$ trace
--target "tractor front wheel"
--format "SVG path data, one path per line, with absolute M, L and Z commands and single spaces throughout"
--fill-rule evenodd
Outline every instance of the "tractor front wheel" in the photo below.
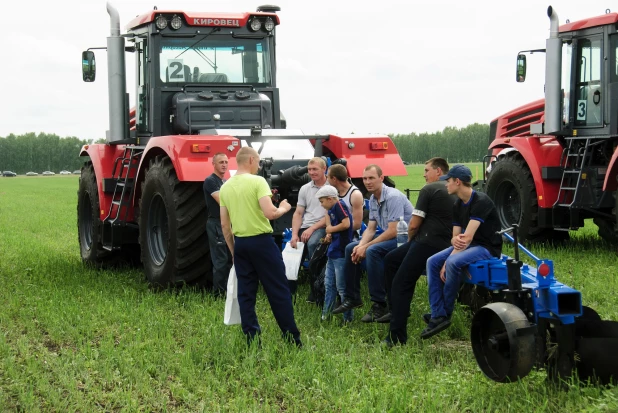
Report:
M 512 152 L 495 162 L 488 176 L 485 191 L 495 204 L 502 228 L 507 228 L 519 223 L 519 233 L 522 239 L 539 242 L 550 240 L 563 240 L 568 237 L 568 232 L 562 231 L 555 231 L 551 228 L 540 228 L 538 221 L 538 205 L 536 189 L 531 171 L 520 154 Z
M 212 280 L 212 267 L 206 230 L 207 211 L 201 182 L 180 182 L 169 157 L 158 156 L 150 162 L 143 185 L 139 217 L 141 256 L 146 278 L 152 285 L 160 287 L 207 280 Z
M 77 209 L 77 215 L 78 237 L 80 248 L 80 253 L 82 261 L 86 264 L 99 266 L 109 259 L 111 254 L 102 248 L 101 237 L 101 226 L 98 190 L 96 178 L 92 164 L 89 162 L 82 167 L 79 183 Z

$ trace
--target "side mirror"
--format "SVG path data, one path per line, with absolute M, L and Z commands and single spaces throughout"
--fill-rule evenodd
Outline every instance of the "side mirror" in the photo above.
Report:
M 526 77 L 526 56 L 521 54 L 520 53 L 517 57 L 516 79 L 517 82 L 524 82 Z
M 94 82 L 96 75 L 96 68 L 95 57 L 94 52 L 90 51 L 84 51 L 82 54 L 82 66 L 83 82 Z

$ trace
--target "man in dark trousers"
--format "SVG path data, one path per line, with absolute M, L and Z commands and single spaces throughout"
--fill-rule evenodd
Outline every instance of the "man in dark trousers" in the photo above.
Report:
M 223 178 L 228 168 L 228 158 L 226 154 L 222 153 L 218 153 L 214 155 L 212 162 L 214 169 L 213 173 L 205 179 L 203 186 L 208 211 L 207 232 L 213 269 L 213 292 L 215 296 L 225 296 L 227 285 L 228 276 L 232 265 L 231 258 L 222 233 L 220 217 L 219 194 L 220 189 L 224 182 Z
M 389 346 L 396 344 L 405 344 L 407 340 L 407 322 L 416 284 L 426 266 L 426 262 L 429 257 L 449 246 L 452 232 L 452 215 L 453 205 L 456 199 L 455 195 L 449 195 L 443 182 L 438 179 L 449 171 L 448 162 L 442 158 L 432 158 L 425 163 L 424 176 L 426 184 L 421 190 L 408 227 L 408 242 L 395 249 L 387 254 L 384 261 L 385 280 L 388 300 L 390 305 L 390 312 L 376 321 L 381 322 L 390 322 L 390 330 L 384 342 Z
M 262 283 L 275 318 L 283 335 L 284 339 L 301 348 L 300 333 L 295 322 L 292 301 L 282 255 L 272 236 L 273 230 L 269 221 L 277 219 L 289 211 L 291 207 L 287 200 L 281 201 L 278 208 L 272 203 L 270 187 L 264 178 L 256 175 L 259 168 L 260 157 L 252 147 L 242 147 L 236 157 L 238 168 L 237 173 L 227 181 L 220 191 L 220 201 L 221 223 L 226 242 L 233 257 L 238 283 L 238 300 L 240 309 L 242 329 L 247 338 L 248 343 L 259 337 L 261 330 L 255 310 L 258 283 Z
M 446 187 L 449 194 L 455 194 L 458 198 L 453 207 L 453 229 L 451 242 L 452 246 L 430 257 L 427 261 L 427 271 L 429 295 L 431 314 L 428 324 L 421 334 L 421 339 L 427 339 L 449 327 L 451 323 L 451 317 L 462 279 L 463 268 L 475 262 L 501 256 L 502 237 L 496 233 L 501 229 L 500 221 L 495 207 L 491 199 L 485 194 L 474 191 L 471 185 L 472 174 L 469 168 L 463 165 L 454 165 L 442 179 L 446 181 Z

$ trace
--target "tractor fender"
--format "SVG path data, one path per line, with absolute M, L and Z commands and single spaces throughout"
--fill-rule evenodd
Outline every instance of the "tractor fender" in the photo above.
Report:
M 539 208 L 551 208 L 557 198 L 560 185 L 560 180 L 543 180 L 542 175 L 542 167 L 559 167 L 563 148 L 553 137 L 535 137 L 500 138 L 493 141 L 489 148 L 495 156 L 503 155 L 514 150 L 518 152 L 523 158 L 530 169 L 533 177 L 537 195 Z
M 115 159 L 122 156 L 125 146 L 121 145 L 93 144 L 88 145 L 84 145 L 80 151 L 79 156 L 89 156 L 95 173 L 97 185 L 99 201 L 99 209 L 100 219 L 103 220 L 109 211 L 112 200 L 112 194 L 106 194 L 103 190 L 103 182 L 104 178 L 111 178 L 113 170 Z
M 603 185 L 603 191 L 615 191 L 618 187 L 618 148 L 616 148 L 608 165 L 607 171 Z
M 228 170 L 224 179 L 228 179 L 237 171 L 236 156 L 241 146 L 240 140 L 232 136 L 220 135 L 173 135 L 171 136 L 162 136 L 150 138 L 143 153 L 137 173 L 136 186 L 134 194 L 134 204 L 136 205 L 141 197 L 141 186 L 147 169 L 151 161 L 157 156 L 166 156 L 170 158 L 179 182 L 203 182 L 214 170 L 212 162 L 213 156 L 218 153 L 225 153 L 229 159 Z
M 360 135 L 329 135 L 329 139 L 323 143 L 324 147 L 332 152 L 335 157 L 347 160 L 347 165 L 348 175 L 352 178 L 358 178 L 362 177 L 365 167 L 370 164 L 378 165 L 382 170 L 384 176 L 407 176 L 407 171 L 399 154 L 391 138 L 385 135 L 364 136 Z

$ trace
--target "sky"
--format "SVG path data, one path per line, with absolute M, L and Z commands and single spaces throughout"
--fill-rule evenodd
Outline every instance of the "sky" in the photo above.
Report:
M 545 54 L 528 56 L 528 77 L 524 84 L 515 83 L 515 63 L 518 50 L 544 48 L 549 32 L 548 3 L 532 0 L 512 2 L 477 0 L 460 1 L 366 0 L 227 0 L 199 1 L 177 0 L 117 0 L 110 2 L 119 10 L 122 33 L 132 18 L 153 8 L 192 11 L 240 12 L 253 11 L 261 4 L 279 4 L 281 25 L 277 28 L 278 85 L 280 89 L 281 107 L 289 128 L 320 134 L 436 132 L 448 126 L 463 127 L 473 123 L 485 123 L 518 106 L 543 97 Z M 104 49 L 96 51 L 97 81 L 84 84 L 81 73 L 81 52 L 90 47 L 105 46 L 110 24 L 104 0 L 33 0 L 26 3 L 14 1 L 4 3 L 3 34 L 0 38 L 0 78 L 2 82 L 0 105 L 0 135 L 46 132 L 86 139 L 101 139 L 108 128 L 107 63 Z M 603 14 L 610 4 L 597 1 L 560 0 L 552 4 L 562 24 Z M 134 59 L 127 58 L 127 88 L 134 102 Z

